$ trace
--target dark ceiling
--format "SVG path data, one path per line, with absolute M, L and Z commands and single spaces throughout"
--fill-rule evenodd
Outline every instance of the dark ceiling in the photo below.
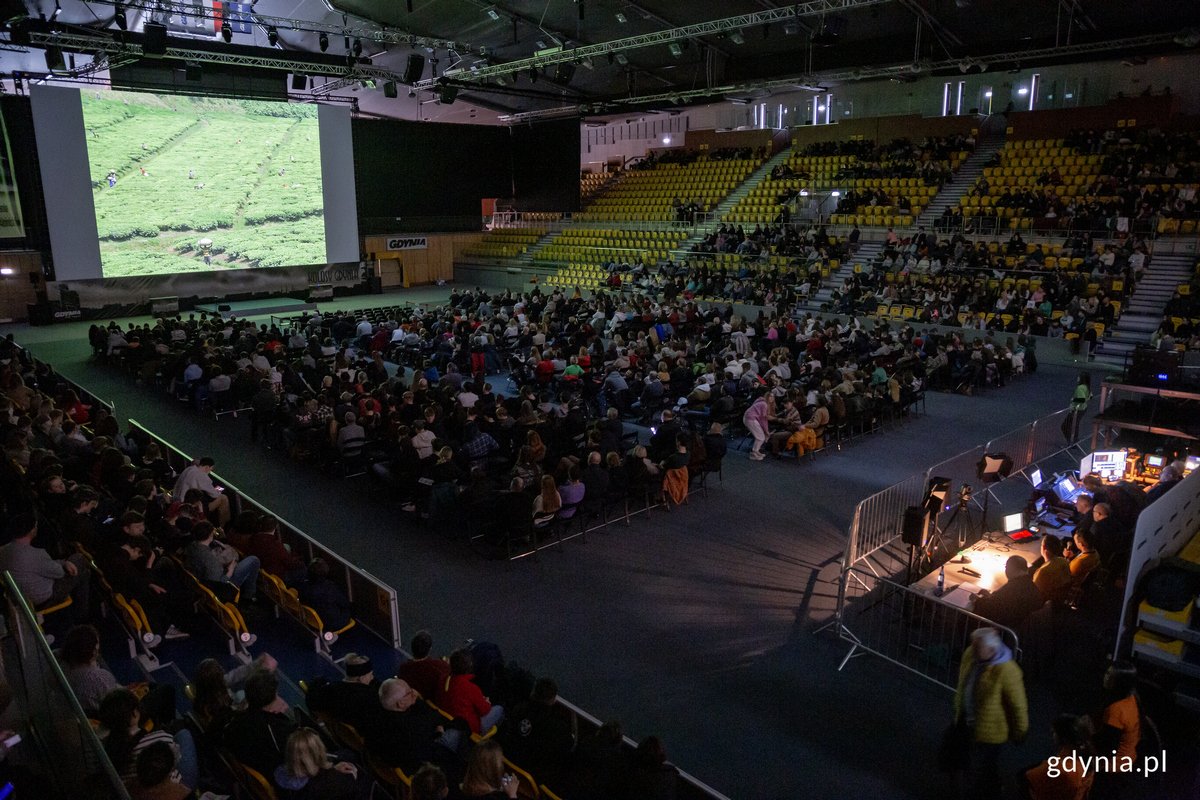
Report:
M 884 3 L 744 29 L 740 38 L 720 34 L 689 40 L 675 57 L 664 43 L 627 51 L 628 65 L 592 58 L 592 68 L 578 67 L 569 83 L 557 82 L 549 69 L 533 85 L 527 73 L 508 85 L 464 86 L 461 98 L 499 108 L 527 111 L 568 100 L 611 100 L 638 95 L 873 66 L 971 58 L 1040 48 L 1108 41 L 1152 34 L 1176 34 L 1200 23 L 1200 4 L 1181 0 L 1143 0 L 1137 3 L 1101 0 L 894 0 Z M 404 0 L 330 0 L 335 9 L 415 34 L 452 39 L 470 45 L 471 53 L 426 53 L 429 59 L 437 58 L 439 74 L 461 57 L 461 65 L 495 63 L 530 57 L 542 44 L 569 47 L 605 42 L 690 24 L 782 7 L 771 0 L 692 0 L 685 2 L 597 0 L 413 0 L 410 13 Z M 1170 42 L 1138 50 L 1159 52 L 1183 49 Z

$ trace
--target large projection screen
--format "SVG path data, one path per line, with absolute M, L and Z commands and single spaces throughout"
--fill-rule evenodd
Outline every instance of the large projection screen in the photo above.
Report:
M 35 87 L 33 106 L 39 154 L 56 153 L 57 158 L 40 157 L 57 279 L 121 278 L 358 261 L 353 172 L 342 163 L 352 159 L 348 109 L 240 99 Z

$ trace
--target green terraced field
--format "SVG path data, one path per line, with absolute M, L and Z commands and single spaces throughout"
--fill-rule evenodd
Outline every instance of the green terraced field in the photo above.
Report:
M 322 263 L 326 261 L 317 108 L 309 105 L 112 92 L 89 92 L 82 95 L 102 265 L 106 278 L 212 270 Z M 117 184 L 110 187 L 106 176 L 115 171 Z M 203 238 L 212 242 L 203 250 L 196 244 Z

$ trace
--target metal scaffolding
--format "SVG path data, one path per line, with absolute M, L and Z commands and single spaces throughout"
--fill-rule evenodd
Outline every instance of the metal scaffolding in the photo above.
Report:
M 446 71 L 442 77 L 458 81 L 479 82 L 529 69 L 537 69 L 562 63 L 579 62 L 587 58 L 600 57 L 650 46 L 741 30 L 747 28 L 809 16 L 815 16 L 886 3 L 891 0 L 809 0 L 794 5 L 683 26 L 641 35 L 566 49 L 556 49 L 526 58 L 476 69 L 455 69 Z M 428 79 L 417 85 L 422 88 L 431 88 L 437 81 Z
M 951 58 L 938 61 L 825 71 L 809 75 L 684 90 L 679 89 L 600 102 L 583 103 L 518 113 L 502 117 L 505 122 L 515 123 L 612 111 L 625 107 L 668 103 L 685 103 L 697 99 L 756 92 L 771 92 L 784 89 L 814 90 L 825 82 L 842 82 L 924 74 L 936 71 L 959 68 L 963 59 Z M 973 56 L 973 63 L 993 65 L 1006 64 L 1026 60 L 1071 56 L 1170 44 L 1176 34 L 1166 33 L 1112 40 Z

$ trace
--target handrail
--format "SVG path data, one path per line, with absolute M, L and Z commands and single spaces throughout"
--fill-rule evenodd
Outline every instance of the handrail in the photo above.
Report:
M 232 483 L 213 471 L 210 477 L 227 490 L 231 511 L 236 516 L 240 504 L 249 504 L 262 513 L 271 515 L 278 521 L 281 539 L 295 538 L 305 545 L 309 553 L 308 562 L 315 554 L 338 563 L 345 571 L 345 590 L 354 610 L 354 616 L 360 625 L 373 632 L 396 649 L 401 649 L 403 644 L 399 620 L 397 591 L 382 580 L 352 563 L 306 533 L 303 529 L 281 517 Z M 194 458 L 132 418 L 128 424 L 147 438 L 156 442 L 170 454 L 174 454 L 179 464 L 186 466 L 194 463 Z M 355 576 L 377 592 L 376 597 L 365 597 L 354 591 Z
M 730 800 L 729 797 L 682 770 L 678 770 L 680 778 L 711 800 Z M 582 718 L 595 728 L 599 728 L 604 724 L 600 719 L 565 699 L 560 695 L 557 699 L 557 704 L 562 706 L 577 716 Z M 637 742 L 628 736 L 623 734 L 622 738 L 625 745 L 631 748 L 637 748 Z
M 9 617 L 16 634 L 15 639 L 20 655 L 16 665 L 10 666 L 9 675 L 18 670 L 22 679 L 16 685 L 27 695 L 21 699 L 28 719 L 31 738 L 41 752 L 42 760 L 48 765 L 57 766 L 51 772 L 56 782 L 64 779 L 73 785 L 68 787 L 67 796 L 85 796 L 84 787 L 95 781 L 94 769 L 98 767 L 117 800 L 129 800 L 129 795 L 53 653 L 37 621 L 36 613 L 29 605 L 10 573 L 5 570 L 3 580 L 11 613 Z M 74 723 L 81 740 L 77 754 L 78 764 L 87 774 L 71 775 L 68 768 L 75 759 L 73 748 L 67 747 L 61 736 L 70 722 Z M 39 682 L 36 686 L 26 685 L 26 671 L 36 656 L 50 667 L 49 682 L 44 681 L 45 674 L 38 675 Z M 69 719 L 52 710 L 38 711 L 55 692 L 66 700 Z M 44 714 L 51 714 L 44 729 L 37 718 Z M 29 634 L 36 654 L 27 651 Z M 57 742 L 51 731 L 60 733 Z M 88 763 L 92 758 L 97 763 Z

